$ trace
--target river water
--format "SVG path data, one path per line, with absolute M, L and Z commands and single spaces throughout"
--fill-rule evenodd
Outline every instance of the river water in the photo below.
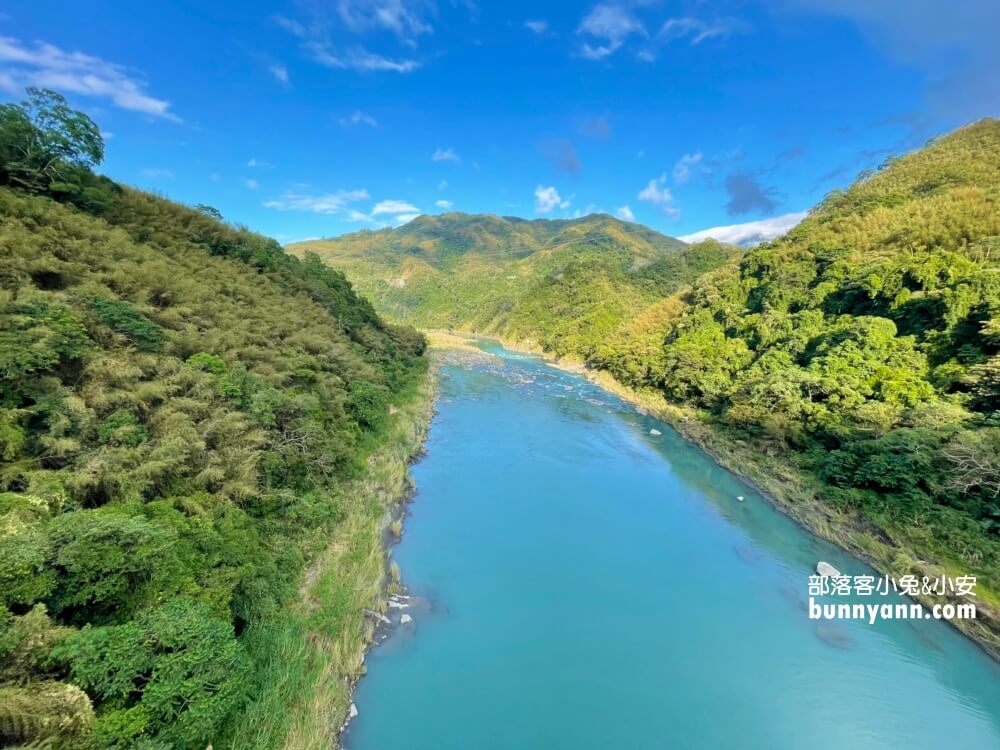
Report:
M 864 565 L 804 531 L 672 430 L 577 376 L 558 371 L 535 359 L 484 344 L 497 357 L 442 366 L 440 397 L 426 446 L 427 455 L 412 471 L 418 489 L 401 543 L 392 550 L 412 597 L 403 611 L 413 618 L 371 651 L 355 699 L 359 713 L 343 738 L 347 750 L 752 749 L 865 750 L 879 748 L 970 750 L 1000 748 L 1000 668 L 965 638 L 940 621 L 816 622 L 807 617 L 808 578 L 818 560 L 827 560 L 849 576 L 873 572 Z

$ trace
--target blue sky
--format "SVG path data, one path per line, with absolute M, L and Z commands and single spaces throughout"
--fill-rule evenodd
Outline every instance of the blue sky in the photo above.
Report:
M 27 84 L 59 89 L 100 124 L 107 137 L 106 174 L 184 202 L 213 204 L 229 219 L 287 241 L 397 224 L 419 213 L 454 210 L 557 219 L 601 209 L 676 236 L 728 225 L 750 225 L 722 233 L 729 237 L 772 234 L 864 168 L 975 118 L 1000 114 L 999 3 L 988 0 L 814 0 L 630 1 L 596 3 L 442 0 L 333 0 L 76 3 L 14 0 L 0 13 L 0 97 L 14 100 Z

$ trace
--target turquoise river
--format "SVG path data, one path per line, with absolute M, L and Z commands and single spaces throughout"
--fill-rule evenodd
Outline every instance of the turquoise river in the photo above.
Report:
M 933 621 L 817 622 L 807 617 L 808 577 L 823 559 L 850 576 L 873 572 L 863 564 L 804 531 L 746 485 L 671 430 L 585 380 L 485 342 L 489 357 L 455 355 L 440 370 L 440 393 L 423 460 L 412 469 L 417 488 L 401 543 L 391 550 L 412 598 L 390 611 L 407 621 L 371 650 L 355 698 L 358 713 L 342 739 L 347 750 L 798 749 L 997 750 L 1000 746 L 1000 666 L 945 623 Z

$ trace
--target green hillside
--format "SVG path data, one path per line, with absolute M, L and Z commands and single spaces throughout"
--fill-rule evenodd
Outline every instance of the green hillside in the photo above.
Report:
M 575 355 L 633 389 L 666 399 L 683 415 L 682 429 L 733 468 L 756 478 L 813 528 L 898 574 L 971 573 L 978 576 L 982 617 L 967 626 L 1000 650 L 1000 282 L 1000 122 L 985 119 L 863 175 L 849 189 L 832 193 L 786 236 L 744 252 L 712 242 L 689 247 L 604 216 L 568 222 L 528 222 L 459 215 L 420 219 L 400 229 L 365 233 L 293 247 L 294 253 L 312 249 L 367 291 L 380 312 L 424 326 L 476 329 L 538 346 L 555 355 Z
M 739 447 L 739 459 L 758 463 L 769 455 L 795 467 L 811 489 L 834 512 L 862 517 L 874 530 L 859 539 L 867 551 L 901 574 L 932 569 L 978 574 L 980 602 L 996 608 L 1000 579 L 1000 279 L 1000 121 L 988 120 L 971 125 L 863 176 L 846 191 L 831 193 L 804 222 L 783 237 L 751 250 L 738 262 L 706 276 L 601 347 L 590 361 L 632 387 L 652 389 L 696 410 L 701 422 Z M 1000 645 L 1000 628 L 993 619 L 991 641 Z
M 737 254 L 738 250 L 711 243 L 691 247 L 641 226 L 598 214 L 572 220 L 534 220 L 451 213 L 438 216 L 422 216 L 399 228 L 360 232 L 337 238 L 293 244 L 288 249 L 299 256 L 311 252 L 345 273 L 388 318 L 428 328 L 453 328 L 491 332 L 533 342 L 559 354 L 590 355 L 603 337 L 647 306 Z
M 362 606 L 371 606 L 369 574 L 380 580 L 382 561 L 378 527 L 385 507 L 357 490 L 372 457 L 390 445 L 424 372 L 423 338 L 411 329 L 386 325 L 336 270 L 287 255 L 274 240 L 225 224 L 207 206 L 196 210 L 118 185 L 89 171 L 103 153 L 97 127 L 54 94 L 33 92 L 42 117 L 14 104 L 0 110 L 0 744 L 92 748 L 282 747 L 303 706 L 322 702 L 322 679 L 336 673 L 319 644 L 362 638 Z M 322 581 L 327 591 L 314 605 L 322 623 L 297 608 L 305 568 L 324 576 L 316 555 L 347 530 L 352 534 L 344 547 L 356 560 Z M 330 713 L 323 714 L 325 741 L 329 747 Z

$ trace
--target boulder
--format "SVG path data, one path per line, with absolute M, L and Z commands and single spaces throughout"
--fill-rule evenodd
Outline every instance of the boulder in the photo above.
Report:
M 817 574 L 823 577 L 839 577 L 843 574 L 832 565 L 824 561 L 819 561 L 816 566 L 816 570 Z

